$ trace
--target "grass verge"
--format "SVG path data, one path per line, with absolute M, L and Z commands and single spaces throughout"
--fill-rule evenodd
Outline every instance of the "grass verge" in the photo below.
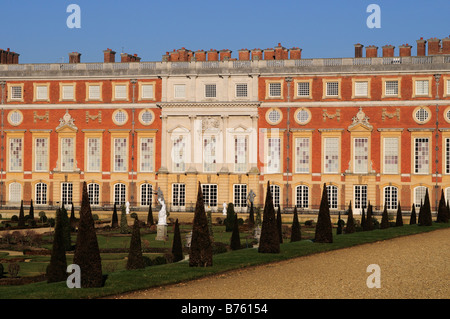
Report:
M 19 286 L 0 287 L 0 299 L 67 299 L 96 298 L 164 285 L 177 283 L 240 268 L 265 264 L 332 250 L 346 248 L 357 245 L 386 240 L 397 237 L 417 234 L 450 227 L 450 224 L 438 224 L 434 223 L 433 226 L 406 225 L 402 227 L 393 227 L 383 230 L 377 230 L 334 236 L 333 244 L 324 244 L 314 243 L 309 240 L 304 240 L 293 243 L 286 242 L 281 245 L 281 254 L 259 254 L 256 249 L 251 248 L 214 255 L 212 267 L 199 268 L 189 266 L 187 261 L 150 267 L 141 270 L 125 271 L 127 270 L 117 271 L 109 274 L 104 287 L 96 288 L 68 289 L 65 282 L 48 284 L 43 282 Z

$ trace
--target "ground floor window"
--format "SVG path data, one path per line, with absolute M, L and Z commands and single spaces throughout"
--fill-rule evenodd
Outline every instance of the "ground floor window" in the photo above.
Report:
M 35 189 L 35 204 L 38 205 L 46 205 L 47 203 L 47 185 L 43 183 L 37 183 Z
M 217 207 L 217 184 L 202 184 L 202 190 L 203 194 L 204 204 L 207 207 Z
M 99 205 L 100 191 L 99 193 L 100 188 L 99 184 L 93 183 L 91 183 L 87 185 L 88 197 L 89 197 L 90 205 Z
M 356 212 L 361 213 L 362 209 L 366 209 L 367 207 L 367 185 L 355 185 L 354 188 L 354 207 Z
M 21 184 L 16 182 L 12 183 L 11 183 L 9 187 L 9 201 L 12 203 L 20 203 L 22 198 L 21 195 Z
M 234 190 L 234 207 L 241 208 L 243 208 L 247 206 L 247 185 L 245 184 L 236 184 L 233 186 Z
M 422 206 L 424 202 L 427 189 L 425 186 L 419 186 L 414 189 L 414 203 L 416 208 L 420 208 L 421 204 Z
M 309 187 L 305 185 L 300 185 L 296 187 L 296 207 L 299 208 L 308 208 L 309 206 Z
M 279 205 L 280 207 L 280 187 L 277 185 L 270 185 L 270 189 L 272 196 L 274 208 L 278 208 Z
M 185 188 L 185 184 L 176 183 L 172 185 L 172 206 L 179 208 L 185 207 L 185 193 L 186 195 Z
M 140 200 L 141 206 L 147 206 L 151 205 L 152 201 L 152 195 L 153 191 L 152 188 L 152 184 L 146 183 L 145 183 L 141 185 L 141 202 Z
M 73 200 L 73 184 L 64 182 L 63 184 L 62 182 L 61 195 L 61 200 L 63 205 L 71 204 Z
M 120 206 L 120 205 L 124 205 L 126 201 L 126 188 L 125 184 L 119 183 L 114 185 L 114 203 Z
M 387 210 L 397 210 L 398 208 L 398 188 L 393 186 L 389 186 L 384 188 L 384 204 Z
M 327 188 L 327 195 L 329 203 L 329 208 L 332 209 L 337 209 L 338 207 L 338 187 L 333 185 L 328 185 Z

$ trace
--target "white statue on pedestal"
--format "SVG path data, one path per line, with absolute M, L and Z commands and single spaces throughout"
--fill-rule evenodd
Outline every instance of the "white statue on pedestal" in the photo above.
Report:
M 165 201 L 161 190 L 158 186 L 157 195 L 158 195 L 157 199 L 161 206 L 158 216 L 158 225 L 167 225 L 166 218 L 167 217 Z
M 128 200 L 125 205 L 126 207 L 126 214 L 129 214 L 130 212 L 130 204 Z
M 223 204 L 223 215 L 227 215 L 227 205 L 225 201 Z

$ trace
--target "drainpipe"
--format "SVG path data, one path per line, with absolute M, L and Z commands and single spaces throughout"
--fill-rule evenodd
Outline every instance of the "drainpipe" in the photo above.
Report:
M 4 107 L 3 109 L 4 101 L 4 91 L 6 83 L 6 81 L 0 81 L 1 89 L 1 106 L 2 104 L 1 113 L 1 144 L 0 149 L 1 147 L 0 154 L 0 207 L 4 206 L 3 205 L 3 169 L 4 157 L 3 159 L 4 153 Z
M 289 206 L 289 176 L 290 154 L 290 105 L 289 107 L 290 99 L 290 86 L 292 81 L 292 77 L 286 77 L 285 80 L 287 83 L 287 100 L 288 104 L 287 111 L 287 141 L 286 145 L 287 149 L 286 168 L 286 208 L 290 207 Z
M 131 168 L 131 174 L 132 172 L 131 181 L 131 202 L 134 203 L 134 174 L 134 150 L 135 144 L 134 140 L 135 134 L 135 127 L 134 129 L 135 123 L 135 118 L 134 120 L 135 113 L 135 109 L 133 106 L 132 111 L 132 137 L 131 150 L 132 154 L 131 159 L 132 159 Z M 131 79 L 130 81 L 132 85 L 132 104 L 136 103 L 135 102 L 135 86 L 137 82 L 137 80 L 135 79 Z
M 438 175 L 439 171 L 438 167 L 439 159 L 438 153 L 439 149 L 438 145 L 439 137 L 439 122 L 438 118 L 439 114 L 439 106 L 437 102 L 436 105 L 436 131 L 435 138 L 436 136 L 435 153 L 436 158 L 435 161 L 436 169 L 435 176 L 436 174 L 435 197 L 435 201 L 436 213 L 438 210 Z M 440 74 L 436 74 L 434 75 L 436 82 L 436 100 L 438 103 L 439 97 L 438 89 L 439 87 L 439 81 L 441 76 Z

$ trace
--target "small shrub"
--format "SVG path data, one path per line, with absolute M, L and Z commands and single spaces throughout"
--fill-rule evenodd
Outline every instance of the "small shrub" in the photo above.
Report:
M 154 258 L 152 262 L 153 265 L 162 265 L 167 263 L 167 261 L 165 257 L 163 256 L 158 256 Z
M 218 225 L 222 225 L 223 223 L 223 219 L 219 217 L 216 218 L 216 222 Z
M 18 222 L 19 219 L 17 215 L 13 215 L 11 218 L 11 221 L 16 222 Z
M 10 263 L 8 266 L 8 272 L 10 276 L 14 278 L 18 277 L 18 274 L 20 270 L 20 265 L 18 263 L 14 262 L 15 263 Z
M 92 217 L 94 221 L 98 221 L 99 219 L 99 218 L 98 214 L 93 214 Z
M 213 254 L 217 254 L 224 253 L 228 251 L 227 246 L 225 243 L 219 242 L 213 242 L 212 244 L 212 248 Z
M 313 220 L 306 220 L 304 223 L 305 226 L 308 227 L 312 227 L 314 222 Z
M 55 219 L 53 218 L 48 218 L 47 221 L 50 227 L 54 227 L 55 225 Z
M 137 213 L 134 212 L 130 214 L 130 217 L 134 219 L 137 219 L 138 217 Z

